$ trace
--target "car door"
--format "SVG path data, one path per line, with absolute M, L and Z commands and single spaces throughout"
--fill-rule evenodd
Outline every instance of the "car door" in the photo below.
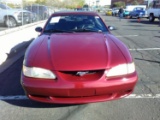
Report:
M 136 7 L 133 11 L 133 16 L 136 16 L 137 15 L 137 11 Z

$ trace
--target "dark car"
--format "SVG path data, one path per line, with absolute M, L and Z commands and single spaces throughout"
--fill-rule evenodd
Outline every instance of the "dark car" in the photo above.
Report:
M 49 8 L 47 6 L 43 5 L 31 5 L 29 6 L 30 5 L 26 6 L 25 5 L 24 9 L 32 12 L 36 14 L 37 16 L 37 20 L 44 20 L 49 18 L 50 14 L 49 12 Z
M 38 38 L 33 41 L 27 49 L 25 55 L 23 64 L 23 68 L 21 76 L 21 83 L 24 89 L 26 94 L 30 99 L 42 102 L 50 103 L 71 104 L 76 104 L 96 102 L 119 99 L 120 98 L 127 96 L 132 93 L 136 84 L 138 78 L 134 63 L 130 53 L 128 49 L 121 41 L 111 34 L 107 27 L 101 18 L 97 13 L 93 12 L 88 12 L 76 11 L 74 12 L 64 12 L 54 13 L 49 19 L 46 24 L 44 28 L 38 27 L 35 30 L 41 33 Z
M 78 11 L 83 11 L 85 9 L 81 8 L 76 8 L 73 10 Z
M 137 18 L 142 17 L 140 18 L 144 17 L 147 17 L 147 13 L 145 9 L 146 8 L 141 7 L 137 7 L 133 9 L 134 10 L 129 13 L 130 18 Z

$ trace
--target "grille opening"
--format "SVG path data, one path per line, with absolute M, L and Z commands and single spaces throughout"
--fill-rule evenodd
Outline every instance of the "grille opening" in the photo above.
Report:
M 87 70 L 85 71 L 61 71 L 59 72 L 61 77 L 62 77 L 67 80 L 97 80 L 98 79 L 103 75 L 104 71 L 105 70 Z
M 62 71 L 62 73 L 66 74 L 70 74 L 74 76 L 80 76 L 87 75 L 91 75 L 99 73 L 103 71 L 104 70 L 90 70 L 86 71 Z

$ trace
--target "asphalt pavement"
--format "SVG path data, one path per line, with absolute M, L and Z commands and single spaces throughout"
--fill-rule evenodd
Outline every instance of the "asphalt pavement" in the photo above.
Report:
M 0 118 L 3 120 L 160 120 L 160 57 L 160 29 L 159 22 L 149 23 L 147 19 L 143 19 L 139 22 L 135 19 L 124 19 L 123 18 L 121 22 L 117 17 L 108 16 L 101 14 L 106 24 L 112 26 L 116 27 L 117 30 L 110 31 L 114 35 L 127 45 L 128 49 L 129 49 L 135 63 L 139 78 L 138 82 L 132 95 L 125 98 L 113 101 L 109 101 L 96 103 L 77 105 L 68 105 L 46 104 L 37 102 L 30 100 L 26 98 L 23 90 L 20 84 L 20 77 L 22 66 L 23 58 L 24 54 L 22 54 L 5 70 L 0 74 L 0 111 Z M 16 56 L 14 54 L 11 59 Z

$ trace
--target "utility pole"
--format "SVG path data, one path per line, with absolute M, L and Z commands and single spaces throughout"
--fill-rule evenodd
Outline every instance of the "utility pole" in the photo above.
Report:
M 151 2 L 152 1 L 154 0 L 148 0 L 148 7 L 147 5 L 148 9 Z

